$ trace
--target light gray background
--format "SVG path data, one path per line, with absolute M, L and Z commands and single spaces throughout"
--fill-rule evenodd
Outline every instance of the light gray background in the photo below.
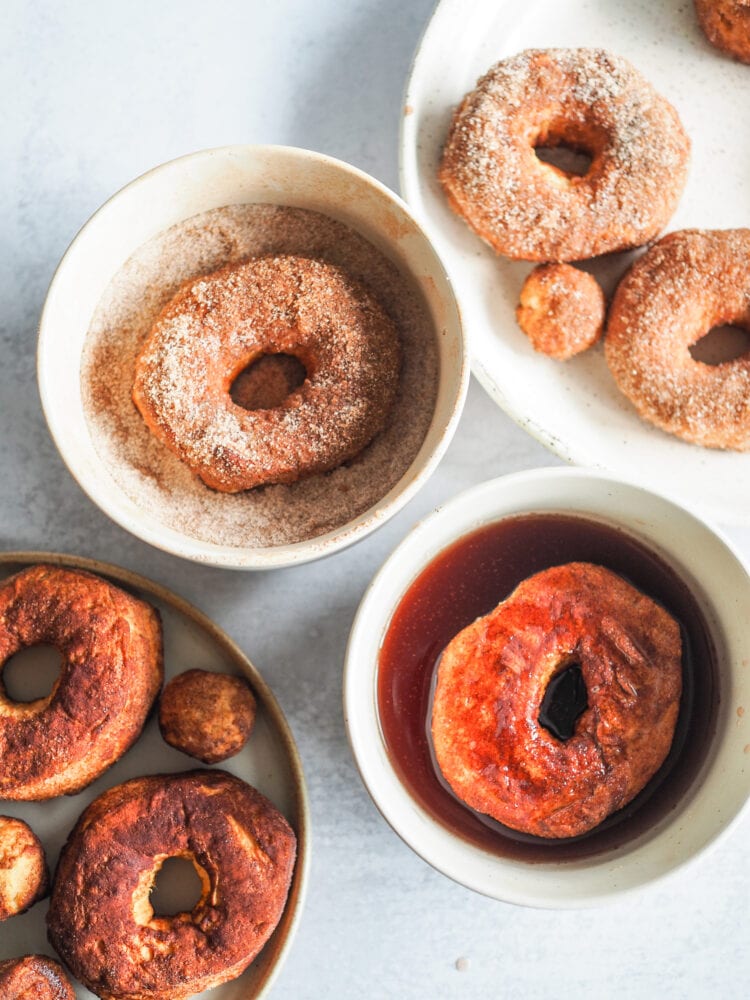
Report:
M 111 523 L 80 491 L 61 462 L 46 429 L 37 398 L 34 357 L 37 319 L 55 265 L 78 228 L 109 194 L 156 163 L 202 147 L 245 141 L 301 145 L 346 159 L 396 188 L 398 127 L 403 81 L 433 0 L 225 0 L 221 2 L 4 2 L 0 8 L 0 81 L 3 105 L 0 183 L 2 258 L 0 262 L 0 404 L 0 541 L 5 549 L 48 548 L 114 561 L 169 585 L 207 612 L 238 641 L 273 685 L 300 744 L 312 798 L 314 841 L 311 888 L 297 941 L 271 995 L 296 998 L 589 997 L 714 997 L 747 995 L 750 970 L 748 947 L 750 823 L 747 819 L 716 852 L 664 884 L 598 911 L 552 913 L 511 907 L 475 895 L 437 874 L 406 848 L 381 819 L 360 783 L 346 743 L 340 704 L 342 659 L 349 626 L 360 596 L 376 569 L 413 523 L 440 501 L 485 478 L 557 461 L 519 429 L 472 383 L 465 415 L 446 458 L 422 494 L 377 535 L 324 563 L 259 575 L 243 575 L 191 565 L 151 549 Z M 750 528 L 727 528 L 746 555 L 750 555 Z

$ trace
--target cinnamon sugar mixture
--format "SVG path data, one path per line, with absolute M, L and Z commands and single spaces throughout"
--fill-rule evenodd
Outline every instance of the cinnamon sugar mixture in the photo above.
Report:
M 437 390 L 438 362 L 435 334 L 428 308 L 416 286 L 370 243 L 343 224 L 321 214 L 294 208 L 264 205 L 236 205 L 209 211 L 170 228 L 141 247 L 113 278 L 95 312 L 83 350 L 81 373 L 84 406 L 94 447 L 118 486 L 143 510 L 171 528 L 201 540 L 236 547 L 272 546 L 306 540 L 338 527 L 365 511 L 387 493 L 406 471 L 419 450 L 432 418 Z M 293 484 L 268 486 L 237 494 L 221 494 L 208 488 L 150 433 L 131 399 L 136 358 L 158 314 L 184 281 L 251 258 L 270 254 L 295 254 L 323 260 L 341 267 L 370 288 L 397 326 L 402 346 L 402 369 L 394 408 L 387 426 L 359 456 L 329 473 L 313 476 Z

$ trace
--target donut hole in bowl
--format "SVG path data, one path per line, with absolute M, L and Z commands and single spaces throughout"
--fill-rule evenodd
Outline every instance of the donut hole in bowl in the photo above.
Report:
M 581 664 L 574 661 L 565 664 L 553 675 L 547 686 L 541 702 L 538 717 L 539 724 L 559 740 L 563 742 L 573 737 L 578 720 L 588 707 L 588 693 Z
M 270 409 L 281 407 L 292 393 L 302 386 L 308 376 L 306 365 L 296 355 L 285 353 L 266 353 L 255 358 L 233 377 L 229 390 L 230 397 L 235 405 L 247 410 Z
M 49 699 L 55 688 L 60 675 L 63 659 L 61 653 L 53 646 L 40 643 L 22 649 L 10 656 L 6 662 L 0 666 L 0 701 L 4 697 L 10 702 L 23 705 Z
M 181 918 L 191 918 L 197 909 L 208 897 L 210 890 L 210 877 L 192 853 L 187 852 L 173 855 L 163 855 L 157 857 L 153 868 L 144 872 L 133 895 L 133 914 L 136 923 L 142 926 L 155 926 Z
M 750 353 L 750 328 L 729 324 L 723 324 L 712 328 L 689 347 L 690 355 L 694 360 L 710 366 L 715 366 L 734 361 L 743 356 Z

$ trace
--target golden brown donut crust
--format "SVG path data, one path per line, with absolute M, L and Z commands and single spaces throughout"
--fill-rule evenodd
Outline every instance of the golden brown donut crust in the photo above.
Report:
M 291 256 L 259 258 L 186 283 L 161 313 L 137 359 L 133 399 L 150 430 L 211 488 L 232 493 L 271 483 L 292 483 L 304 476 L 331 470 L 357 455 L 385 427 L 394 403 L 400 372 L 400 346 L 395 324 L 369 290 L 338 267 L 319 261 Z M 229 392 L 235 378 L 260 356 L 280 354 L 296 356 L 308 371 L 304 382 L 278 407 L 248 411 L 234 403 Z
M 245 782 L 222 771 L 199 770 L 175 775 L 158 775 L 135 779 L 106 791 L 84 811 L 62 852 L 54 882 L 48 917 L 49 940 L 78 979 L 104 1000 L 180 1000 L 239 976 L 263 947 L 282 915 L 294 866 L 297 839 L 287 822 L 270 802 Z M 155 917 L 148 896 L 163 860 L 176 856 L 192 860 L 203 882 L 203 895 L 191 913 Z
M 0 816 L 0 921 L 24 911 L 47 893 L 49 880 L 44 848 L 38 838 L 24 821 L 12 817 Z
M 558 360 L 566 360 L 587 349 L 599 340 L 603 330 L 606 308 L 604 293 L 595 278 L 590 274 L 566 264 L 546 264 L 535 267 L 524 282 L 516 314 L 519 325 L 536 351 Z
M 194 669 L 178 675 L 167 684 L 161 696 L 159 708 L 159 726 L 164 740 L 177 749 L 207 764 L 215 764 L 236 755 L 248 740 L 256 718 L 256 702 L 250 687 L 243 678 L 204 670 Z
M 39 643 L 54 646 L 62 656 L 61 672 L 49 696 L 25 704 L 8 700 L 0 677 L 0 799 L 39 800 L 77 792 L 97 778 L 127 750 L 137 738 L 161 686 L 163 675 L 161 628 L 158 613 L 148 604 L 90 573 L 41 564 L 25 569 L 0 584 L 0 666 L 19 650 Z
M 4 1000 L 76 1000 L 74 989 L 61 965 L 56 961 L 43 955 L 28 955 L 23 957 L 0 960 L 0 997 Z
M 682 681 L 680 628 L 675 619 L 659 605 L 606 568 L 586 563 L 570 563 L 540 572 L 521 583 L 494 611 L 465 628 L 447 645 L 439 664 L 432 718 L 434 748 L 440 769 L 457 796 L 478 812 L 485 813 L 509 827 L 541 837 L 571 837 L 584 834 L 634 798 L 661 766 L 670 748 L 678 715 Z M 538 718 L 545 692 L 552 677 L 573 663 L 580 664 L 589 704 L 576 723 L 573 737 L 562 742 L 543 727 Z
M 750 331 L 750 228 L 721 231 L 683 230 L 664 237 L 633 265 L 618 286 L 610 309 L 605 340 L 605 357 L 618 386 L 645 420 L 687 441 L 709 447 L 739 450 L 750 450 L 750 353 L 713 366 L 694 359 L 688 349 L 715 327 L 729 323 Z
M 464 99 L 453 117 L 439 169 L 439 178 L 452 209 L 498 252 L 512 258 L 536 261 L 574 261 L 640 245 L 654 238 L 670 219 L 685 185 L 690 144 L 675 110 L 628 61 L 600 49 L 527 50 L 495 64 Z M 570 175 L 536 157 L 535 147 L 563 144 L 586 152 L 593 158 L 586 176 Z
M 695 7 L 700 25 L 711 44 L 743 62 L 750 63 L 750 0 L 695 0 Z

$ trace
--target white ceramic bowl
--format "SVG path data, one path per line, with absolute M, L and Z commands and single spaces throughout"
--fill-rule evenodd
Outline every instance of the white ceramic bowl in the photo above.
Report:
M 432 246 L 399 197 L 360 170 L 324 155 L 291 147 L 263 146 L 231 146 L 191 154 L 158 167 L 127 185 L 100 208 L 79 233 L 64 256 L 51 283 L 40 322 L 38 357 L 38 374 L 42 404 L 52 436 L 70 472 L 93 501 L 117 523 L 140 538 L 175 555 L 218 566 L 241 569 L 264 569 L 308 561 L 334 552 L 364 537 L 403 507 L 435 469 L 454 432 L 462 408 L 469 379 L 460 317 L 450 283 Z M 127 495 L 104 466 L 93 445 L 84 412 L 80 381 L 81 353 L 92 315 L 112 277 L 141 245 L 173 225 L 213 208 L 248 203 L 282 204 L 317 211 L 337 219 L 364 236 L 419 284 L 432 316 L 439 356 L 439 378 L 436 405 L 429 429 L 416 458 L 398 483 L 363 514 L 334 530 L 307 541 L 269 547 L 240 548 L 201 541 L 164 524 Z
M 473 488 L 443 506 L 418 525 L 394 551 L 370 585 L 355 618 L 346 655 L 344 705 L 349 739 L 363 780 L 374 801 L 396 832 L 428 863 L 469 888 L 501 900 L 540 907 L 569 908 L 593 905 L 665 876 L 706 850 L 735 823 L 750 794 L 750 771 L 747 752 L 750 737 L 750 681 L 750 580 L 747 569 L 728 541 L 683 506 L 632 483 L 584 469 L 552 468 L 510 475 Z M 719 698 L 716 729 L 699 770 L 672 810 L 623 846 L 588 858 L 531 864 L 486 852 L 454 834 L 424 809 L 405 788 L 393 766 L 381 730 L 377 702 L 378 658 L 393 612 L 414 580 L 446 547 L 480 527 L 512 515 L 534 512 L 575 513 L 619 527 L 660 555 L 687 584 L 702 609 L 717 650 Z

